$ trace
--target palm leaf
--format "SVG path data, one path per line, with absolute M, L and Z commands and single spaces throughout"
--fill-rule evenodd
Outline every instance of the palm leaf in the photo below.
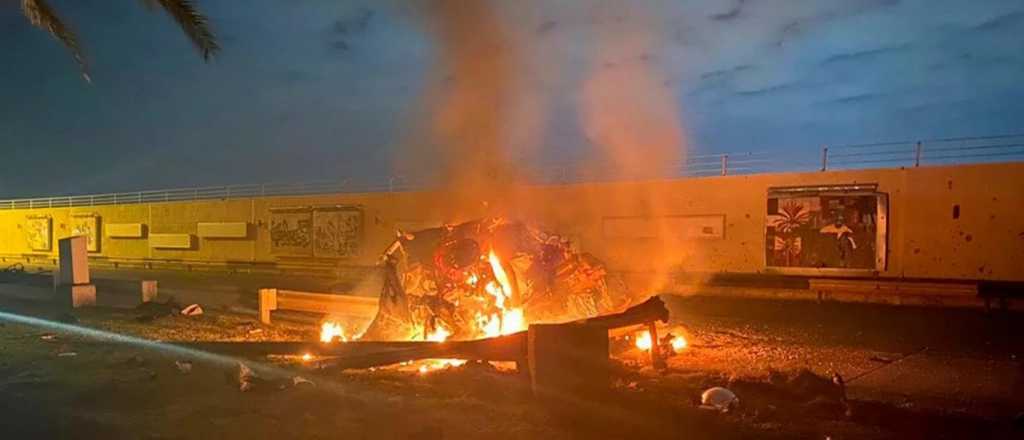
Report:
M 68 49 L 81 70 L 81 74 L 87 82 L 92 82 L 88 72 L 88 67 L 75 35 L 63 22 L 51 7 L 43 0 L 22 0 L 22 11 L 31 24 L 48 32 Z
M 207 18 L 197 10 L 192 0 L 142 0 L 144 4 L 154 10 L 158 5 L 167 12 L 177 23 L 200 53 L 204 60 L 209 61 L 220 49 L 215 37 L 210 28 Z

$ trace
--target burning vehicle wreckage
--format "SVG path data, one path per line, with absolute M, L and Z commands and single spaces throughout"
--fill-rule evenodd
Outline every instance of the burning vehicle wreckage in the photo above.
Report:
M 363 340 L 422 340 L 433 341 L 478 339 L 512 334 L 527 329 L 528 323 L 556 323 L 583 319 L 620 311 L 629 306 L 633 298 L 622 283 L 609 276 L 603 264 L 591 255 L 575 251 L 568 241 L 518 222 L 508 222 L 499 218 L 475 221 L 411 233 L 400 232 L 398 238 L 385 252 L 381 259 L 384 280 L 378 313 L 363 335 Z
M 408 233 L 402 231 L 381 257 L 379 266 L 383 281 L 377 313 L 361 336 L 347 342 L 338 323 L 325 323 L 319 343 L 272 342 L 252 343 L 202 343 L 203 348 L 228 354 L 245 355 L 292 355 L 305 352 L 307 358 L 330 360 L 322 364 L 339 369 L 368 368 L 425 359 L 447 359 L 449 365 L 468 360 L 516 362 L 521 373 L 528 371 L 536 384 L 538 375 L 563 387 L 587 378 L 569 364 L 603 365 L 609 357 L 609 330 L 633 331 L 646 328 L 636 345 L 649 353 L 657 367 L 676 342 L 658 339 L 655 321 L 668 322 L 668 310 L 659 298 L 636 295 L 607 271 L 603 264 L 593 256 L 576 250 L 568 241 L 525 224 L 493 218 Z M 607 374 L 606 369 L 596 367 L 595 374 Z M 584 380 L 600 383 L 601 377 Z

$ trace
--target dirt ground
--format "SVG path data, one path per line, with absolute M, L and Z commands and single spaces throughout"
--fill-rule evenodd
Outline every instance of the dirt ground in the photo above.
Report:
M 164 349 L 152 344 L 133 344 L 51 323 L 76 320 L 75 326 L 166 342 L 221 340 L 314 340 L 318 329 L 306 324 L 259 325 L 251 317 L 212 307 L 199 317 L 161 316 L 161 310 L 80 309 L 71 317 L 53 313 L 41 304 L 0 299 L 0 425 L 7 438 L 451 438 L 971 438 L 1024 438 L 1019 414 L 1024 408 L 1019 335 L 1024 324 L 1018 315 L 985 315 L 978 311 L 903 308 L 741 300 L 669 298 L 674 325 L 684 326 L 690 345 L 662 371 L 652 369 L 639 351 L 625 351 L 615 361 L 612 390 L 595 396 L 552 402 L 536 401 L 521 375 L 478 363 L 419 375 L 414 366 L 347 372 L 319 370 L 296 360 L 244 359 L 261 376 L 246 393 L 240 390 L 238 361 Z M 828 378 L 836 372 L 847 382 L 847 404 L 804 392 L 795 377 Z M 741 404 L 727 414 L 697 407 L 701 391 L 712 386 L 726 386 L 738 396 Z M 187 374 L 178 366 L 187 360 L 192 364 Z M 26 321 L 25 316 L 48 321 Z

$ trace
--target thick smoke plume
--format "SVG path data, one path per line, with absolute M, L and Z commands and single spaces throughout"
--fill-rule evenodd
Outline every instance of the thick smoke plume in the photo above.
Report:
M 424 5 L 426 26 L 437 47 L 434 75 L 425 94 L 432 148 L 423 149 L 424 143 L 410 143 L 413 160 L 427 156 L 441 163 L 436 167 L 445 186 L 444 198 L 434 205 L 443 221 L 460 221 L 477 215 L 546 216 L 542 207 L 522 188 L 528 168 L 516 160 L 535 152 L 543 158 L 546 149 L 575 150 L 584 158 L 576 161 L 574 175 L 634 180 L 665 178 L 678 168 L 686 148 L 676 99 L 663 66 L 669 50 L 662 45 L 667 33 L 656 10 L 645 10 L 642 4 L 621 2 L 594 3 L 590 2 L 540 6 L 480 1 L 438 1 Z M 582 188 L 573 204 L 580 222 L 599 222 L 609 207 L 628 208 L 631 214 L 650 218 L 655 223 L 670 213 L 666 191 L 611 191 Z M 667 238 L 643 251 L 655 271 L 672 265 L 678 243 Z M 577 145 L 550 145 L 549 131 L 563 132 L 575 124 Z

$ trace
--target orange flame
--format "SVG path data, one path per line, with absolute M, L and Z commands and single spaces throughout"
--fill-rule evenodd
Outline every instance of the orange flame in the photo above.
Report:
M 644 351 L 650 350 L 653 346 L 650 331 L 644 331 L 637 334 L 635 341 L 636 347 Z M 685 350 L 688 346 L 688 342 L 684 336 L 680 335 L 672 338 L 670 342 L 673 351 L 677 353 Z
M 437 325 L 434 331 L 426 336 L 426 340 L 436 342 L 444 342 L 452 334 L 449 330 L 440 325 Z
M 688 342 L 684 336 L 676 336 L 671 340 L 671 344 L 675 352 L 680 352 L 688 347 Z
M 333 321 L 326 321 L 321 325 L 320 341 L 326 343 L 333 342 L 336 338 L 342 342 L 347 342 L 348 339 L 341 324 Z
M 495 280 L 485 285 L 485 291 L 494 297 L 496 306 L 500 312 L 491 314 L 486 316 L 482 315 L 477 316 L 478 325 L 485 337 L 493 337 L 511 334 L 526 329 L 524 313 L 521 307 L 507 307 L 512 295 L 512 287 L 510 279 L 503 267 L 499 258 L 492 249 L 488 254 L 488 258 Z
M 636 347 L 640 349 L 645 351 L 650 350 L 653 344 L 652 343 L 651 335 L 649 331 L 643 331 L 636 337 L 635 342 Z

